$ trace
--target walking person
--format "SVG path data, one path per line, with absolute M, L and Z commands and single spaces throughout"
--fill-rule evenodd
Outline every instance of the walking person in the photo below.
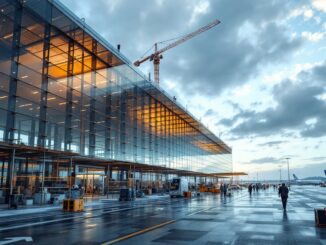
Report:
M 252 191 L 253 187 L 251 183 L 248 187 L 248 191 L 251 197 L 252 194 Z
M 226 196 L 227 188 L 226 184 L 222 183 L 220 188 L 222 193 L 223 193 L 224 196 Z
M 279 195 L 281 198 L 282 199 L 282 203 L 284 211 L 286 211 L 286 208 L 288 196 L 289 189 L 288 188 L 285 184 L 286 183 L 282 183 L 282 184 L 279 188 Z

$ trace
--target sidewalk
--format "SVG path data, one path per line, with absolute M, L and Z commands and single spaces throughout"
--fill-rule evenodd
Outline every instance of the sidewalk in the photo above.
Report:
M 246 190 L 242 191 L 242 196 L 225 199 L 231 202 L 224 202 L 224 198 L 221 198 L 219 204 L 213 196 L 207 196 L 206 203 L 212 204 L 205 210 L 177 219 L 172 223 L 142 234 L 120 242 L 121 245 L 143 245 L 158 244 L 163 245 L 174 244 L 197 245 L 220 245 L 224 244 L 241 245 L 284 245 L 326 245 L 326 228 L 315 227 L 314 208 L 324 208 L 326 205 L 326 190 L 319 187 L 309 186 L 293 186 L 290 191 L 287 211 L 283 212 L 281 201 L 277 192 L 271 189 L 264 191 L 254 192 L 250 197 Z M 156 219 L 165 215 L 160 216 L 157 214 Z M 94 238 L 89 241 L 96 241 Z
M 20 215 L 32 214 L 41 213 L 60 210 L 62 209 L 62 205 L 53 205 L 49 204 L 41 205 L 25 206 L 21 205 L 16 209 L 10 209 L 8 208 L 8 204 L 1 204 L 0 207 L 0 218 L 2 217 L 6 217 Z M 118 198 L 107 198 L 107 196 L 102 196 L 104 197 L 94 198 L 90 197 L 84 198 L 84 206 L 85 208 L 89 208 L 101 205 L 110 203 L 114 203 L 119 204 Z M 139 202 L 147 200 L 156 200 L 158 199 L 167 197 L 167 195 L 152 195 L 150 196 L 146 196 L 142 198 L 137 198 L 136 197 L 135 202 Z M 127 202 L 120 202 L 123 203 L 129 203 Z

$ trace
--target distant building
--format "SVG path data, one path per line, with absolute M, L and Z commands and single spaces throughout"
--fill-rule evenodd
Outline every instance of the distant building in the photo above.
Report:
M 58 1 L 54 0 L 0 0 L 0 190 L 0 197 L 29 190 L 33 193 L 42 192 L 61 193 L 73 182 L 92 192 L 97 188 L 99 194 L 105 192 L 106 184 L 110 179 L 121 180 L 128 178 L 156 181 L 164 179 L 171 175 L 182 175 L 194 177 L 209 177 L 209 173 L 232 172 L 232 150 L 190 114 L 174 99 L 133 67 L 128 59 Z

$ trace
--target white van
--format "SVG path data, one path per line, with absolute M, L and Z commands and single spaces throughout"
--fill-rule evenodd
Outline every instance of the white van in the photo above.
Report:
M 182 197 L 184 192 L 188 192 L 189 188 L 188 185 L 188 181 L 186 179 L 182 178 L 173 178 L 173 179 L 170 186 L 170 196 L 171 198 L 176 197 Z

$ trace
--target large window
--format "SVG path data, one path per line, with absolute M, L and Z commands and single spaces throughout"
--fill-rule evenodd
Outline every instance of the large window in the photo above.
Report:
M 91 30 L 81 28 L 81 23 L 75 24 L 76 20 L 59 8 L 53 6 L 51 1 L 28 0 L 22 11 L 15 11 L 14 6 L 0 1 L 0 6 L 5 10 L 0 13 L 2 21 L 0 25 L 0 141 L 3 141 L 6 130 L 14 131 L 14 137 L 24 144 L 62 151 L 71 151 L 84 156 L 123 161 L 134 161 L 148 164 L 201 172 L 231 171 L 231 150 L 183 109 L 171 98 L 124 62 L 103 40 L 99 40 Z M 13 35 L 18 37 L 19 45 L 14 45 Z M 10 106 L 14 108 L 12 112 L 7 111 Z M 13 33 L 14 28 L 20 32 Z M 13 28 L 16 20 L 17 26 Z M 13 46 L 16 50 L 12 53 Z

